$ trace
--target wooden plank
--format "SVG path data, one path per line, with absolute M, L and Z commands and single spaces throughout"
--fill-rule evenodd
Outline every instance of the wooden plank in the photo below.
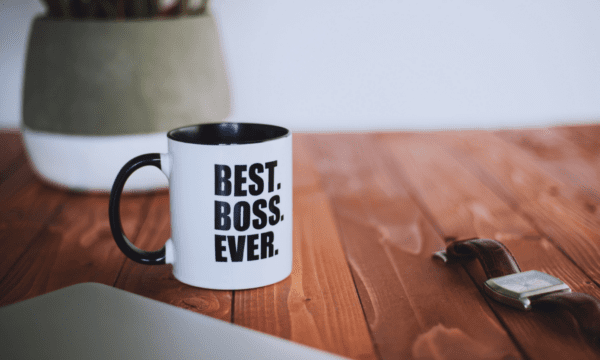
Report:
M 379 137 L 380 142 L 386 143 L 379 152 L 393 154 L 395 164 L 391 162 L 389 168 L 407 186 L 411 188 L 415 196 L 435 219 L 443 236 L 462 238 L 477 237 L 494 238 L 505 242 L 524 270 L 537 269 L 561 278 L 576 291 L 586 292 L 600 298 L 600 291 L 584 273 L 555 246 L 543 237 L 520 216 L 511 210 L 502 200 L 486 187 L 437 143 L 435 136 L 422 135 L 418 136 L 389 136 Z M 600 354 L 594 351 L 570 321 L 537 312 L 523 313 L 490 300 L 490 304 L 529 358 L 599 358 Z M 479 287 L 485 279 L 480 268 L 476 263 L 466 267 Z
M 6 277 L 9 271 L 32 244 L 36 244 L 43 229 L 52 224 L 58 213 L 62 210 L 61 206 L 67 198 L 67 193 L 50 189 L 39 182 L 35 181 L 30 183 L 8 199 L 1 199 L 2 205 L 0 212 L 0 254 L 2 254 L 2 261 L 0 261 L 0 282 Z
M 560 128 L 528 130 L 515 130 L 494 132 L 497 136 L 525 152 L 545 171 L 559 181 L 565 184 L 565 197 L 574 201 L 576 205 L 580 206 L 581 210 L 589 213 L 600 220 L 600 211 L 596 211 L 600 205 L 600 146 L 599 139 L 588 138 L 576 128 Z
M 598 148 L 600 145 L 600 124 L 588 127 L 558 127 L 549 129 L 549 130 L 558 132 L 568 139 L 571 143 L 575 145 L 579 152 L 579 155 L 587 160 L 597 160 L 598 156 Z
M 526 153 L 508 144 L 492 134 L 485 132 L 458 133 L 448 135 L 440 135 L 436 139 L 443 143 L 457 159 L 514 210 L 528 220 L 540 234 L 549 239 L 587 274 L 596 284 L 600 284 L 600 224 L 597 218 L 588 211 L 574 199 L 569 198 L 571 191 L 567 185 L 554 179 L 547 173 Z
M 96 282 L 112 285 L 124 261 L 124 256 L 116 246 L 112 237 L 108 221 L 108 195 L 76 194 L 69 193 L 56 216 L 52 216 L 52 221 L 44 223 L 39 232 L 35 234 L 32 243 L 7 272 L 0 283 L 0 306 L 16 302 L 81 282 Z M 121 213 L 124 229 L 127 234 L 136 234 L 149 204 L 147 195 L 124 197 L 121 208 Z M 24 208 L 25 214 L 35 217 L 38 211 L 43 210 L 40 204 L 35 203 Z M 13 237 L 6 240 L 14 243 L 21 241 L 20 229 L 14 229 Z M 47 188 L 42 190 L 56 195 L 60 190 Z
M 41 230 L 50 223 L 60 209 L 59 207 L 66 198 L 66 193 L 52 190 L 36 179 L 31 168 L 25 158 L 20 137 L 17 132 L 0 132 L 0 170 L 2 174 L 0 178 L 0 251 L 3 256 L 0 266 L 0 281 L 6 276 L 8 271 L 28 248 Z
M 22 188 L 28 185 L 35 180 L 34 174 L 26 158 L 20 133 L 12 131 L 0 131 L 0 210 L 8 208 L 7 200 Z
M 585 124 L 565 126 L 561 126 L 556 128 L 563 129 L 567 129 L 572 132 L 576 133 L 583 137 L 587 138 L 590 142 L 594 142 L 598 143 L 600 136 L 600 121 L 595 123 Z
M 115 283 L 115 287 L 134 293 L 196 312 L 226 321 L 231 321 L 232 291 L 220 291 L 198 288 L 184 284 L 175 279 L 172 273 L 172 265 L 143 265 L 127 259 L 124 264 Z M 138 234 L 130 239 L 139 248 L 151 251 L 160 249 L 170 236 L 169 196 L 166 190 L 153 195 L 149 207 L 149 211 L 142 225 Z
M 435 142 L 436 138 L 427 134 L 401 135 L 392 135 L 382 134 L 374 137 L 374 142 L 381 145 L 378 150 L 383 154 L 389 169 L 396 178 L 409 189 L 410 193 L 435 221 L 443 237 L 465 238 L 478 237 L 505 239 L 528 237 L 538 237 L 539 233 L 509 207 L 497 196 L 449 155 L 447 151 Z
M 324 188 L 332 202 L 335 215 L 348 260 L 351 265 L 360 296 L 375 343 L 382 358 L 445 358 L 451 354 L 462 354 L 462 358 L 521 358 L 520 354 L 465 272 L 460 268 L 450 271 L 430 257 L 433 252 L 443 249 L 443 242 L 426 216 L 405 190 L 386 170 L 387 164 L 381 161 L 381 151 L 374 146 L 366 135 L 325 135 L 309 137 L 305 142 L 311 147 Z
M 0 166 L 3 166 L 0 171 L 0 186 L 8 179 L 14 174 L 26 163 L 25 154 L 21 153 L 11 160 L 11 162 L 3 161 L 6 164 L 0 164 Z M 3 160 L 7 160 L 4 157 Z
M 362 310 L 331 214 L 331 209 L 325 195 L 319 189 L 313 163 L 307 156 L 299 140 L 303 135 L 294 135 L 294 264 L 291 276 L 279 283 L 262 288 L 235 292 L 234 323 L 313 347 L 353 358 L 370 359 L 377 357 L 373 347 Z
M 16 164 L 14 170 L 10 172 L 9 176 L 0 183 L 0 211 L 3 209 L 8 209 L 10 200 L 13 197 L 22 189 L 31 185 L 35 182 L 41 183 L 35 176 L 33 171 L 27 162 Z
M 6 131 L 0 131 L 0 184 L 8 177 L 7 173 L 14 171 L 15 164 L 24 162 L 24 148 L 22 144 L 21 137 L 18 132 Z

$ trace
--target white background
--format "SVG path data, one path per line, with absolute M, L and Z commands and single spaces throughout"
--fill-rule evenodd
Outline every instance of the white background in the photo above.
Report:
M 600 0 L 471 1 L 332 0 L 320 1 L 212 0 L 212 11 L 219 25 L 232 94 L 232 121 L 254 121 L 278 124 L 299 130 L 494 128 L 512 126 L 540 126 L 552 124 L 597 121 L 600 117 Z M 41 2 L 30 0 L 0 0 L 0 127 L 17 127 L 20 120 L 20 101 L 26 37 L 32 17 L 43 10 Z

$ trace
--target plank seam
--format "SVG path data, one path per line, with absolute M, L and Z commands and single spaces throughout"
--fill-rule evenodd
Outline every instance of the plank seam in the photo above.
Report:
M 507 324 L 502 318 L 499 313 L 495 310 L 491 299 L 486 295 L 482 287 L 478 286 L 476 280 L 467 269 L 465 265 L 460 265 L 469 277 L 478 290 L 481 295 L 484 299 L 492 312 L 496 317 L 505 330 L 507 334 L 514 344 L 518 351 L 520 351 L 523 356 L 525 360 L 530 360 L 531 358 L 522 346 Z
M 26 165 L 26 158 L 24 153 L 20 152 L 10 164 L 0 171 L 0 186 L 13 175 L 21 168 Z
M 361 310 L 363 317 L 371 342 L 375 356 L 379 359 L 383 359 L 373 333 L 366 314 L 364 305 L 358 289 L 357 282 L 352 266 L 348 259 L 347 255 L 348 251 L 344 242 L 340 240 L 340 244 L 344 253 L 344 259 L 347 265 L 351 275 L 355 293 L 361 306 Z M 332 216 L 335 223 L 335 229 L 338 235 L 338 238 L 341 239 L 343 235 L 343 231 L 341 231 L 341 226 L 339 220 L 340 217 L 334 206 L 329 206 L 333 213 Z M 331 205 L 331 200 L 330 196 L 324 189 L 322 176 L 319 172 L 318 177 L 318 189 L 325 197 L 329 205 Z M 311 146 L 306 146 L 305 141 L 302 141 L 303 146 L 307 149 L 311 156 L 311 158 L 314 162 L 314 154 Z
M 409 197 L 415 204 L 438 235 L 444 239 L 445 236 L 440 225 L 436 220 L 429 208 L 426 206 L 424 201 L 421 197 L 415 190 L 402 166 L 393 161 L 387 151 L 379 146 L 376 141 L 372 141 L 370 137 L 370 144 L 378 150 L 377 153 L 381 155 L 381 160 L 386 164 L 383 168 L 385 172 L 389 174 L 391 178 L 398 179 L 404 190 L 408 193 Z
M 48 218 L 42 225 L 39 230 L 31 239 L 27 245 L 25 249 L 8 269 L 2 278 L 0 278 L 0 284 L 2 284 L 6 278 L 20 261 L 30 250 L 33 245 L 42 233 L 47 229 L 49 225 L 55 221 L 63 210 L 65 206 L 66 201 L 57 206 L 50 216 Z M 0 300 L 4 297 L 0 296 Z M 70 195 L 67 196 L 70 197 Z
M 600 283 L 596 280 L 570 256 L 558 242 L 544 230 L 530 214 L 523 210 L 518 201 L 505 190 L 499 181 L 496 180 L 494 176 L 485 171 L 478 163 L 468 161 L 461 155 L 446 145 L 443 146 L 453 158 L 463 165 L 465 169 L 475 176 L 481 183 L 495 194 L 512 210 L 527 222 L 541 236 L 545 238 L 569 261 L 586 276 L 591 283 L 600 289 Z M 494 134 L 493 134 L 491 135 L 500 139 L 504 142 L 507 142 Z M 543 213 L 539 215 L 546 217 Z M 548 219 L 550 223 L 552 219 Z M 523 151 L 519 149 L 517 151 Z
M 231 301 L 230 304 L 231 308 L 230 313 L 231 313 L 230 322 L 233 324 L 235 324 L 235 298 L 236 290 L 232 290 L 231 293 L 232 293 L 231 297 Z
M 157 196 L 156 194 L 146 194 L 144 197 L 144 201 L 145 203 L 142 209 L 142 217 L 141 215 L 142 220 L 136 228 L 134 232 L 134 237 L 137 238 L 142 228 L 146 222 L 150 211 L 150 204 L 153 198 Z M 122 275 L 125 266 L 129 258 L 125 256 L 125 258 L 122 262 L 117 275 L 112 285 L 115 288 Z M 152 265 L 147 265 L 150 266 Z
M 382 159 L 385 163 L 384 171 L 388 172 L 393 177 L 398 178 L 404 189 L 408 194 L 410 198 L 420 210 L 425 218 L 432 226 L 441 238 L 446 240 L 446 236 L 443 232 L 441 227 L 434 218 L 432 213 L 429 208 L 423 200 L 418 194 L 415 187 L 409 179 L 401 164 L 393 161 L 387 151 L 379 146 L 376 141 L 371 141 L 374 147 L 378 149 Z M 531 359 L 502 318 L 495 310 L 490 302 L 476 282 L 476 281 L 463 265 L 463 269 L 469 277 L 474 285 L 482 295 L 488 306 L 511 340 L 517 349 L 526 360 Z

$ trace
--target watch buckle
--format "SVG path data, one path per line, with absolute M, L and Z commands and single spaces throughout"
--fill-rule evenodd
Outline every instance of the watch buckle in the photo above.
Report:
M 528 298 L 514 298 L 503 295 L 490 288 L 487 282 L 484 285 L 484 290 L 487 296 L 497 301 L 510 306 L 517 309 L 527 311 L 531 309 L 531 300 Z
M 434 258 L 438 258 L 442 260 L 444 263 L 448 263 L 449 261 L 449 259 L 447 255 L 446 251 L 437 251 L 439 252 L 435 252 L 433 255 Z

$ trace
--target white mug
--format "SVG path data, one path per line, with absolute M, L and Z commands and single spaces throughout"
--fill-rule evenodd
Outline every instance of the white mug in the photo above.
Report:
M 109 216 L 112 233 L 119 248 L 131 259 L 142 264 L 173 264 L 173 274 L 181 282 L 202 288 L 234 290 L 261 287 L 281 281 L 292 272 L 292 138 L 290 130 L 272 125 L 241 123 L 215 123 L 184 127 L 168 132 L 168 154 L 143 154 L 128 162 L 117 175 L 110 195 Z M 172 237 L 161 250 L 151 252 L 138 249 L 123 234 L 119 211 L 120 197 L 127 178 L 136 170 L 147 165 L 159 167 L 169 180 Z

